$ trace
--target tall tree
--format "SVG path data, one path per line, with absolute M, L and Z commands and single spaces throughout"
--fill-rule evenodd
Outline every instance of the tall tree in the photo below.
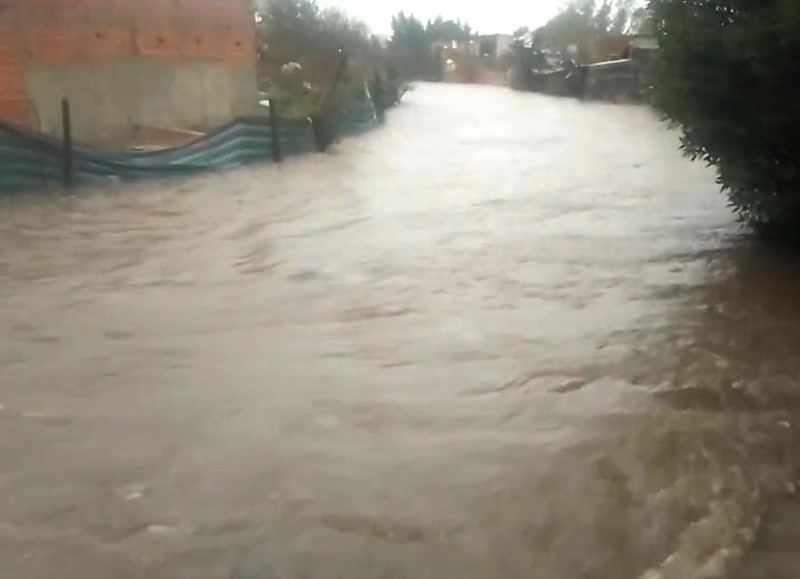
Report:
M 458 20 L 445 20 L 442 16 L 438 16 L 434 21 L 428 21 L 426 28 L 426 33 L 431 41 L 467 40 L 472 36 L 472 31 L 469 25 Z
M 421 21 L 412 14 L 408 16 L 402 11 L 392 18 L 392 30 L 393 34 L 391 40 L 392 44 L 398 46 L 419 48 L 428 43 L 428 37 L 425 27 Z
M 580 6 L 573 4 L 569 5 L 546 24 L 534 33 L 539 44 L 548 49 L 560 52 L 565 52 L 568 46 L 575 43 L 595 33 L 594 2 L 586 2 Z
M 439 56 L 436 52 L 436 43 L 447 42 L 455 40 L 466 40 L 472 37 L 472 31 L 469 25 L 458 20 L 446 20 L 440 16 L 424 25 L 415 15 L 401 12 L 392 18 L 392 28 L 393 34 L 390 45 L 390 52 L 398 68 L 404 72 L 406 76 L 421 78 L 436 78 L 440 71 Z
M 257 27 L 260 76 L 267 82 L 278 77 L 281 67 L 290 62 L 300 63 L 308 80 L 324 83 L 332 76 L 343 53 L 365 61 L 375 58 L 375 48 L 366 26 L 361 22 L 351 18 L 341 11 L 333 9 L 321 9 L 315 0 L 257 0 Z
M 633 32 L 634 22 L 633 15 L 638 14 L 642 23 L 645 19 L 641 7 L 642 0 L 604 0 L 598 5 L 597 0 L 574 0 L 564 6 L 562 10 L 545 25 L 535 32 L 541 45 L 552 51 L 562 52 L 569 46 L 607 33 L 622 34 Z
M 431 44 L 424 24 L 417 17 L 401 12 L 392 18 L 392 29 L 393 33 L 390 44 L 390 52 L 391 58 L 396 68 L 401 71 L 404 76 L 416 78 L 429 76 L 432 68 L 432 61 Z
M 621 7 L 618 8 L 611 27 L 611 32 L 618 34 L 622 34 L 628 31 L 631 17 L 627 9 Z
M 632 33 L 652 36 L 656 36 L 656 27 L 652 11 L 646 7 L 639 7 L 631 12 L 630 23 L 629 28 Z
M 605 0 L 603 3 L 595 13 L 593 17 L 593 26 L 596 31 L 601 32 L 607 32 L 611 30 L 612 22 L 612 5 L 609 0 Z

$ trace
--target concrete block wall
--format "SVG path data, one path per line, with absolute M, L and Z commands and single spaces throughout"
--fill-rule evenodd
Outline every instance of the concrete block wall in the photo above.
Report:
M 83 140 L 115 138 L 138 126 L 154 126 L 205 129 L 224 123 L 232 117 L 253 112 L 256 99 L 254 9 L 251 0 L 0 0 L 0 119 L 36 128 L 55 135 L 61 130 L 60 98 L 71 99 L 75 137 Z

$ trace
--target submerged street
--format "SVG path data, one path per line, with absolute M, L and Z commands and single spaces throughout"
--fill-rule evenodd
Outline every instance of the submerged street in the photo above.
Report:
M 0 578 L 215 579 L 232 577 L 298 579 L 618 579 L 732 576 L 733 563 L 754 541 L 768 508 L 794 490 L 800 428 L 800 272 L 792 257 L 744 238 L 709 170 L 680 156 L 677 137 L 646 107 L 585 103 L 485 87 L 419 85 L 380 130 L 343 142 L 330 153 L 182 181 L 118 184 L 68 197 L 29 195 L 0 199 Z

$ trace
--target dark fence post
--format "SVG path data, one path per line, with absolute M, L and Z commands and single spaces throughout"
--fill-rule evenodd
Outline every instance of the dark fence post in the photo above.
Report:
M 63 183 L 65 187 L 71 186 L 73 181 L 73 147 L 70 104 L 68 98 L 63 98 L 61 102 L 62 114 L 63 160 Z
M 340 62 L 332 82 L 332 91 L 341 83 L 344 78 L 347 68 L 349 60 L 349 55 L 342 51 L 341 56 Z
M 373 84 L 371 92 L 373 102 L 378 118 L 382 121 L 385 117 L 386 111 L 388 107 L 386 96 L 387 92 L 384 86 L 382 78 L 379 71 L 376 66 L 374 73 Z
M 322 114 L 318 114 L 311 117 L 312 129 L 315 142 L 316 151 L 320 153 L 326 152 L 332 142 L 332 137 L 325 117 Z
M 277 104 L 275 99 L 269 99 L 269 113 L 271 133 L 271 152 L 273 161 L 279 163 L 283 161 L 283 157 L 281 145 L 281 137 L 279 127 Z

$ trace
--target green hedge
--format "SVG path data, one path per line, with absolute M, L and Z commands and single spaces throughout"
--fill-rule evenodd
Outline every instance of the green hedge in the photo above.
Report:
M 655 104 L 683 130 L 682 147 L 687 155 L 717 168 L 721 188 L 727 192 L 732 206 L 744 220 L 760 232 L 775 236 L 800 239 L 800 3 L 796 0 L 650 0 L 650 7 L 658 32 L 660 47 L 655 86 Z

